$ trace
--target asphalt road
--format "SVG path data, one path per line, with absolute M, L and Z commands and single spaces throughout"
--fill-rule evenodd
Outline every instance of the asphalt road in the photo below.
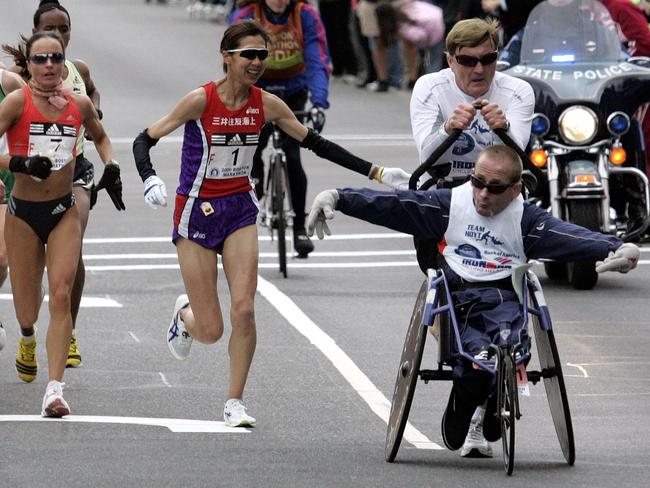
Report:
M 647 297 L 650 262 L 645 247 L 640 268 L 627 275 L 603 275 L 596 289 L 585 293 L 548 281 L 538 268 L 550 306 L 567 383 L 576 437 L 576 466 L 565 465 L 553 428 L 543 388 L 533 386 L 531 397 L 521 399 L 523 418 L 518 424 L 515 475 L 509 479 L 502 471 L 499 444 L 492 460 L 462 460 L 458 454 L 441 448 L 440 422 L 450 384 L 418 384 L 410 420 L 414 429 L 392 465 L 384 462 L 385 421 L 407 324 L 421 279 L 409 238 L 338 214 L 331 226 L 334 236 L 318 244 L 308 260 L 289 259 L 289 279 L 278 274 L 274 244 L 260 227 L 260 275 L 257 301 L 258 345 L 246 392 L 246 403 L 259 425 L 251 430 L 223 428 L 221 415 L 227 384 L 227 342 L 208 347 L 196 344 L 188 361 L 178 362 L 168 353 L 164 338 L 174 301 L 183 288 L 170 235 L 172 208 L 152 212 L 145 204 L 130 150 L 133 136 L 167 112 L 181 96 L 203 82 L 222 76 L 217 46 L 224 26 L 189 17 L 182 7 L 149 5 L 137 0 L 65 0 L 72 17 L 72 38 L 68 56 L 85 60 L 102 95 L 104 122 L 124 172 L 126 212 L 117 213 L 104 193 L 92 214 L 84 245 L 87 273 L 85 300 L 77 329 L 84 367 L 66 371 L 66 397 L 74 414 L 64 421 L 40 420 L 40 405 L 47 378 L 44 346 L 48 314 L 44 305 L 39 322 L 39 376 L 33 384 L 23 384 L 13 368 L 17 331 L 8 282 L 0 295 L 0 316 L 8 332 L 8 345 L 0 354 L 0 487 L 180 487 L 235 486 L 242 487 L 565 486 L 580 487 L 645 486 L 650 465 L 650 428 L 646 419 L 650 385 L 650 326 Z M 407 91 L 376 95 L 333 80 L 325 135 L 369 160 L 412 170 L 417 157 L 410 136 Z M 309 177 L 309 202 L 321 189 L 373 184 L 309 153 L 303 157 Z M 0 18 L 0 40 L 11 43 L 30 31 L 35 1 L 5 0 Z M 151 153 L 159 174 L 172 189 L 177 179 L 180 132 L 162 141 Z M 219 290 L 227 311 L 227 287 L 220 281 Z M 427 348 L 426 363 L 433 363 L 433 351 Z M 88 157 L 99 162 L 91 148 Z

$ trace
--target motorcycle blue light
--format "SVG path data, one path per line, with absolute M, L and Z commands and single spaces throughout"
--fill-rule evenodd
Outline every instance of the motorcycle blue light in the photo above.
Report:
M 531 132 L 535 135 L 542 137 L 549 131 L 550 127 L 550 121 L 546 116 L 542 114 L 536 113 L 533 118 L 531 126 Z
M 613 135 L 619 136 L 625 134 L 628 130 L 630 126 L 630 121 L 628 115 L 622 112 L 615 112 L 610 114 L 607 120 L 607 125 L 609 132 Z

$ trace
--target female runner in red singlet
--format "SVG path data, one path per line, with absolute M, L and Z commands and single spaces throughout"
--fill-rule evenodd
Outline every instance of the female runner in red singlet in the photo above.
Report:
M 69 414 L 70 409 L 62 394 L 62 382 L 71 336 L 72 321 L 70 307 L 70 295 L 79 259 L 81 240 L 81 228 L 72 188 L 77 137 L 82 124 L 93 138 L 98 152 L 106 166 L 100 183 L 112 188 L 121 187 L 119 166 L 113 159 L 112 147 L 91 101 L 87 96 L 67 93 L 63 87 L 62 78 L 65 55 L 64 42 L 58 33 L 40 32 L 32 36 L 26 43 L 27 66 L 31 75 L 28 86 L 10 93 L 0 106 L 0 136 L 7 132 L 10 155 L 0 155 L 0 168 L 9 168 L 17 177 L 8 205 L 5 230 L 15 311 L 21 330 L 20 355 L 28 361 L 21 366 L 26 377 L 36 372 L 35 347 L 34 329 L 42 299 L 41 286 L 44 268 L 48 267 L 49 303 L 50 318 L 46 343 L 49 371 L 49 379 L 42 407 L 42 416 L 58 417 Z
M 144 199 L 151 207 L 166 206 L 166 185 L 155 173 L 149 155 L 150 149 L 160 139 L 185 123 L 180 182 L 176 197 L 173 238 L 187 295 L 178 296 L 166 340 L 174 357 L 184 359 L 188 356 L 193 338 L 202 343 L 214 343 L 222 337 L 224 325 L 217 289 L 217 254 L 221 254 L 223 266 L 231 295 L 230 380 L 227 400 L 224 409 L 224 420 L 228 426 L 253 426 L 256 420 L 245 412 L 243 393 L 256 345 L 254 306 L 258 270 L 257 201 L 249 178 L 260 128 L 266 122 L 273 121 L 287 134 L 318 155 L 370 178 L 394 184 L 408 175 L 398 168 L 381 168 L 357 157 L 302 125 L 282 100 L 254 86 L 265 70 L 269 38 L 258 22 L 247 20 L 232 25 L 225 31 L 220 48 L 224 63 L 225 77 L 196 89 L 184 96 L 169 113 L 141 133 L 134 141 L 134 154 L 137 168 L 145 186 Z

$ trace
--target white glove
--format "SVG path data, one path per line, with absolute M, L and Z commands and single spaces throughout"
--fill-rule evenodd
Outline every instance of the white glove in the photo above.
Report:
M 384 167 L 379 170 L 378 181 L 396 190 L 409 190 L 409 182 L 411 175 L 398 167 L 394 168 L 390 167 Z
M 331 235 L 329 228 L 326 221 L 333 219 L 336 205 L 339 198 L 339 193 L 335 190 L 325 190 L 317 195 L 312 205 L 307 221 L 307 236 L 312 237 L 315 230 L 318 237 L 321 241 L 324 237 L 324 234 Z
M 165 183 L 157 175 L 152 175 L 145 180 L 144 197 L 145 202 L 153 209 L 157 209 L 159 206 L 166 207 L 167 203 L 166 199 L 167 197 L 167 193 Z
M 624 243 L 615 251 L 609 253 L 609 256 L 602 261 L 597 261 L 595 270 L 599 273 L 607 271 L 617 271 L 622 273 L 626 273 L 636 267 L 639 258 L 640 252 L 638 247 L 631 243 Z

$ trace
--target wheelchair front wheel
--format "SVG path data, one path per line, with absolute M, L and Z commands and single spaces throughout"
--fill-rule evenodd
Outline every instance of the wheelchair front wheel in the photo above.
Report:
M 507 474 L 511 475 L 514 469 L 515 445 L 515 429 L 517 405 L 517 392 L 515 370 L 511 355 L 502 355 L 498 378 L 498 388 L 497 407 L 500 417 L 504 468 Z
M 417 381 L 419 377 L 420 367 L 424 349 L 428 327 L 422 325 L 422 318 L 428 290 L 428 281 L 424 280 L 419 291 L 408 327 L 394 389 L 385 444 L 385 458 L 387 462 L 393 462 L 397 454 L 408 418 Z

